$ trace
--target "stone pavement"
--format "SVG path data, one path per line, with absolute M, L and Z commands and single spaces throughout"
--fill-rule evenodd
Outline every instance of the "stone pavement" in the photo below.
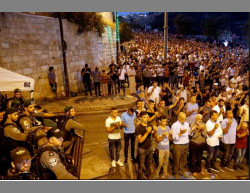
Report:
M 115 169 L 112 169 L 108 151 L 108 142 L 107 135 L 105 127 L 105 121 L 109 114 L 104 113 L 104 114 L 81 116 L 77 117 L 77 120 L 83 124 L 86 129 L 86 134 L 83 157 L 81 179 L 109 180 L 136 180 L 137 178 L 136 172 L 138 166 L 129 160 L 129 164 L 122 167 L 117 166 Z M 227 169 L 223 169 L 223 171 L 217 172 L 212 171 L 216 180 L 224 179 L 227 180 L 242 180 L 246 179 L 249 174 L 248 165 L 244 164 L 244 170 L 231 171 Z M 196 179 L 207 180 L 211 179 L 211 174 L 205 173 L 205 175 L 199 175 Z M 124 162 L 124 138 L 122 133 L 122 138 L 121 161 Z M 216 167 L 219 167 L 220 160 L 218 158 Z M 181 180 L 188 180 L 188 178 L 181 176 Z M 171 176 L 171 179 L 174 179 L 172 172 L 170 172 Z M 205 160 L 203 160 L 202 164 L 204 169 Z M 169 171 L 173 171 L 172 170 L 169 165 Z M 172 167 L 173 163 L 170 164 Z M 121 114 L 119 112 L 119 117 Z
M 136 98 L 130 95 L 124 96 L 118 95 L 114 95 L 105 97 L 87 96 L 79 95 L 81 96 L 65 98 L 60 99 L 37 101 L 37 103 L 50 112 L 63 112 L 64 108 L 69 105 L 72 105 L 79 116 L 80 115 L 96 114 L 105 113 L 109 113 L 112 107 L 114 107 L 118 109 L 119 110 L 123 110 L 130 107 L 135 106 L 136 102 Z
M 51 101 L 38 101 L 37 103 L 51 112 L 63 112 L 64 107 L 68 105 L 73 105 L 78 113 L 76 120 L 83 124 L 86 130 L 85 137 L 85 141 L 83 150 L 81 179 L 110 180 L 136 180 L 137 178 L 136 172 L 138 166 L 129 160 L 129 164 L 122 167 L 111 168 L 111 163 L 108 151 L 108 141 L 105 126 L 105 121 L 110 114 L 110 110 L 113 106 L 119 109 L 119 116 L 130 106 L 134 106 L 135 104 L 136 98 L 131 96 L 124 97 L 120 96 L 106 97 L 93 97 L 80 96 L 67 99 L 63 99 Z M 242 180 L 246 179 L 249 174 L 248 166 L 244 163 L 244 170 L 231 171 L 223 168 L 223 171 L 217 172 L 212 171 L 215 179 L 235 179 Z M 199 175 L 197 179 L 207 180 L 211 179 L 211 174 L 205 173 L 205 175 Z M 124 161 L 124 139 L 122 133 L 122 140 L 121 161 Z M 219 158 L 217 161 L 217 168 L 219 165 Z M 205 160 L 202 163 L 204 169 Z M 181 179 L 188 179 L 181 176 Z M 172 175 L 170 179 L 175 179 Z M 168 171 L 171 171 L 170 166 Z

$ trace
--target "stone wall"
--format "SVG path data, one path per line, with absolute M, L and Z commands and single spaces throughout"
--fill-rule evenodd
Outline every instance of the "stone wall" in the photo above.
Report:
M 58 85 L 58 95 L 60 95 L 64 89 L 64 76 L 63 63 L 59 25 L 58 19 L 49 17 L 37 16 L 20 13 L 0 13 L 0 66 L 7 69 L 32 78 L 35 79 L 35 90 L 34 95 L 35 99 L 48 98 L 54 97 L 49 84 L 47 75 L 49 66 L 54 66 Z M 107 29 L 101 38 L 97 34 L 93 32 L 77 35 L 77 25 L 67 21 L 68 20 L 63 20 L 64 38 L 67 44 L 67 50 L 66 55 L 69 78 L 70 90 L 76 92 L 83 92 L 83 87 L 80 72 L 87 62 L 93 71 L 96 65 L 102 68 L 106 68 L 111 61 L 116 59 L 116 52 L 115 33 L 113 29 L 108 36 Z

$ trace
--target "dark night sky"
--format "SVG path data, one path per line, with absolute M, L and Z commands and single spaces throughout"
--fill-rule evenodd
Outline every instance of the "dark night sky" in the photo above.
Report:
M 131 13 L 137 13 L 135 14 L 142 13 L 148 13 L 146 12 L 118 12 L 119 17 L 120 16 L 129 15 Z

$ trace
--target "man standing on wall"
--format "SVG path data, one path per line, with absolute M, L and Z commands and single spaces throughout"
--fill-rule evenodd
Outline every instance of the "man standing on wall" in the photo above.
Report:
M 81 73 L 82 79 L 84 86 L 85 95 L 88 96 L 88 93 L 87 92 L 89 91 L 91 96 L 92 96 L 91 83 L 90 74 L 91 76 L 91 70 L 88 66 L 88 64 L 85 64 L 85 66 L 82 70 Z
M 94 84 L 95 92 L 96 96 L 101 96 L 100 86 L 100 82 L 101 72 L 100 73 L 99 68 L 100 67 L 96 66 L 95 71 L 92 72 L 92 76 L 94 80 Z
M 49 70 L 48 76 L 50 87 L 51 85 L 52 91 L 56 96 L 57 99 L 57 89 L 56 76 L 54 71 L 54 67 L 52 65 L 51 67 L 50 65 Z

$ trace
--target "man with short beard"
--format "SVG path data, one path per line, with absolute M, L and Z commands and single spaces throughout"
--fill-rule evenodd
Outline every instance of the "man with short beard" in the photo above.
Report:
M 7 141 L 6 142 L 8 148 L 8 152 L 17 147 L 24 146 L 28 145 L 25 143 L 29 132 L 28 130 L 24 130 L 22 133 L 22 128 L 19 128 L 19 127 L 16 122 L 17 122 L 18 118 L 18 110 L 15 108 L 7 108 L 5 112 L 6 112 L 7 118 L 4 124 L 4 134 L 6 138 Z M 7 152 L 7 149 L 6 150 Z
M 0 147 L 4 150 L 0 153 L 2 153 L 2 157 L 5 157 L 7 161 L 6 161 L 0 166 L 7 169 L 10 168 L 10 162 L 8 162 L 10 159 L 10 151 L 18 147 L 26 147 L 28 146 L 26 142 L 28 136 L 28 132 L 21 132 L 22 128 L 19 127 L 16 122 L 17 122 L 18 118 L 18 110 L 15 108 L 7 108 L 5 111 L 7 118 L 4 124 L 3 133 L 4 134 L 3 139 L 0 140 L 4 142 L 4 143 L 2 147 Z
M 199 111 L 202 115 L 202 122 L 205 123 L 209 120 L 211 111 L 210 101 L 208 99 L 206 102 L 205 100 L 205 105 L 202 107 L 201 107 Z
M 151 168 L 153 157 L 153 150 L 151 146 L 152 144 L 152 136 L 154 132 L 153 130 L 153 126 L 149 124 L 148 123 L 148 119 L 149 117 L 147 112 L 144 111 L 140 113 L 140 123 L 136 128 L 135 135 L 137 136 L 138 142 L 137 157 L 138 155 L 138 179 L 141 180 L 145 178 L 147 179 L 151 179 L 152 177 L 152 172 Z M 143 175 L 143 169 L 146 169 L 146 176 Z
M 13 97 L 8 99 L 7 104 L 7 108 L 11 108 L 12 107 L 11 104 L 13 101 L 18 100 L 22 106 L 24 102 L 24 99 L 23 99 L 21 90 L 17 88 L 17 89 L 14 90 L 14 96 Z
M 207 160 L 205 168 L 206 168 L 208 173 L 211 173 L 211 169 L 218 171 L 218 170 L 215 165 L 218 152 L 219 148 L 219 140 L 222 136 L 222 131 L 220 123 L 218 120 L 219 115 L 215 110 L 211 111 L 211 116 L 209 120 L 207 121 L 206 126 L 207 132 L 207 136 L 206 140 L 208 148 L 208 153 Z
M 33 100 L 34 99 L 28 99 L 30 100 L 26 100 L 23 105 L 24 106 L 24 110 L 23 114 L 19 116 L 18 123 L 22 128 L 23 131 L 29 133 L 31 133 L 35 131 L 39 128 L 41 128 L 41 122 L 40 122 L 33 116 L 34 114 L 35 107 Z
M 125 165 L 120 161 L 121 141 L 121 127 L 125 126 L 120 117 L 116 115 L 118 114 L 118 113 L 117 109 L 113 108 L 109 117 L 106 119 L 105 124 L 107 135 L 108 133 L 109 150 L 111 161 L 111 165 L 114 169 L 116 166 L 117 163 L 120 167 L 122 167 Z
M 74 143 L 75 139 L 74 136 L 78 136 L 84 138 L 85 136 L 85 130 L 83 125 L 75 120 L 76 113 L 74 107 L 72 106 L 66 106 L 64 109 L 65 114 L 64 118 L 64 122 L 61 129 L 64 135 L 63 136 L 64 139 L 63 146 L 66 154 L 70 154 L 70 153 L 72 150 Z M 80 133 L 76 131 L 81 131 L 81 133 Z
M 238 125 L 237 121 L 234 118 L 233 112 L 231 111 L 227 111 L 227 118 L 224 119 L 221 124 L 221 127 L 223 131 L 223 136 L 222 140 L 224 149 L 223 158 L 222 157 L 221 167 L 225 167 L 228 169 L 230 163 L 234 152 L 236 140 L 236 129 Z
M 221 99 L 217 102 L 219 103 L 213 107 L 212 110 L 216 111 L 218 113 L 219 117 L 218 116 L 218 121 L 221 122 L 223 121 L 223 117 L 225 116 L 226 110 L 225 103 L 223 99 Z
M 133 108 L 129 108 L 127 111 L 122 114 L 121 119 L 124 123 L 125 124 L 124 129 L 124 136 L 125 144 L 124 151 L 125 159 L 124 163 L 127 164 L 128 162 L 128 157 L 129 141 L 131 141 L 131 160 L 136 161 L 135 158 L 134 154 L 135 146 L 135 133 L 136 115 L 135 111 Z

